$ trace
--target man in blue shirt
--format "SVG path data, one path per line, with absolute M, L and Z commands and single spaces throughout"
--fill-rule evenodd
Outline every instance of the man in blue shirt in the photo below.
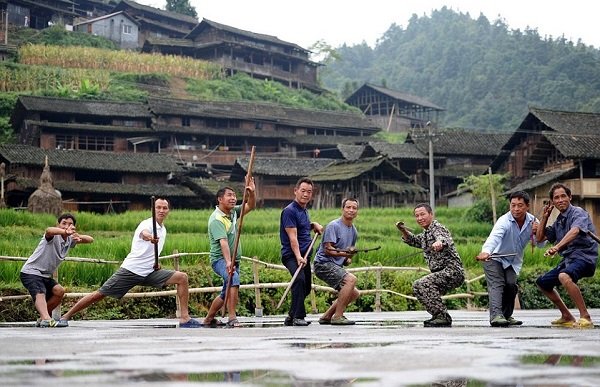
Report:
M 306 259 L 304 258 L 311 243 L 311 229 L 320 235 L 323 231 L 323 227 L 315 222 L 311 222 L 307 209 L 308 204 L 312 199 L 314 185 L 311 179 L 305 177 L 298 180 L 294 189 L 295 199 L 282 210 L 280 221 L 280 234 L 282 262 L 293 277 L 298 267 L 303 266 L 291 288 L 292 297 L 290 311 L 283 324 L 289 326 L 306 326 L 310 324 L 305 320 L 306 313 L 304 303 L 306 296 L 310 293 L 311 287 L 310 251 Z
M 557 183 L 551 186 L 549 194 L 552 203 L 545 206 L 541 224 L 537 231 L 536 236 L 538 241 L 547 240 L 555 245 L 548 249 L 545 255 L 550 256 L 559 253 L 563 258 L 557 266 L 537 279 L 536 283 L 544 295 L 550 299 L 561 312 L 561 317 L 551 322 L 552 325 L 585 328 L 593 328 L 593 324 L 582 295 L 577 283 L 579 279 L 594 276 L 598 255 L 598 244 L 589 234 L 595 234 L 595 228 L 588 213 L 583 209 L 571 204 L 572 197 L 571 190 L 563 184 Z M 560 285 L 564 287 L 573 302 L 579 310 L 580 318 L 578 322 L 566 306 L 555 288 Z M 553 208 L 557 208 L 560 213 L 551 227 L 546 225 Z
M 360 294 L 356 287 L 357 277 L 342 267 L 351 264 L 352 258 L 356 251 L 355 246 L 358 236 L 357 230 L 353 223 L 358 213 L 358 200 L 354 198 L 347 198 L 342 201 L 342 216 L 332 221 L 326 226 L 322 242 L 316 254 L 314 264 L 314 271 L 316 276 L 338 291 L 338 297 L 322 316 L 319 320 L 319 324 L 344 325 L 352 325 L 356 322 L 347 319 L 344 314 L 347 305 L 356 300 Z
M 530 200 L 529 195 L 523 191 L 518 191 L 510 195 L 510 211 L 505 214 L 498 219 L 483 246 L 481 251 L 476 257 L 477 261 L 482 261 L 487 283 L 491 326 L 496 327 L 514 325 L 521 325 L 522 321 L 517 320 L 512 316 L 514 309 L 515 298 L 518 292 L 517 279 L 523 263 L 524 250 L 537 230 L 538 222 L 533 215 L 528 212 Z

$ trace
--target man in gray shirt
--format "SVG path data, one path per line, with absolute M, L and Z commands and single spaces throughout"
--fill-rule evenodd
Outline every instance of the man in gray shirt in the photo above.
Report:
M 349 198 L 342 201 L 342 216 L 330 222 L 325 229 L 323 240 L 316 254 L 314 265 L 314 271 L 316 276 L 338 291 L 338 297 L 319 320 L 319 324 L 344 325 L 352 325 L 356 322 L 347 319 L 343 314 L 348 304 L 356 300 L 359 296 L 359 292 L 356 287 L 357 277 L 347 271 L 342 267 L 350 264 L 354 253 L 357 236 L 357 231 L 353 223 L 358 213 L 358 199 Z
M 53 274 L 64 260 L 69 250 L 79 243 L 93 243 L 93 237 L 86 235 L 78 234 L 75 227 L 76 223 L 75 217 L 71 214 L 66 213 L 58 217 L 57 226 L 47 228 L 37 247 L 21 269 L 20 277 L 23 284 L 29 292 L 40 315 L 38 327 L 65 327 L 69 325 L 62 320 L 56 321 L 51 317 L 51 311 L 61 303 L 65 293 L 65 289 L 53 279 Z

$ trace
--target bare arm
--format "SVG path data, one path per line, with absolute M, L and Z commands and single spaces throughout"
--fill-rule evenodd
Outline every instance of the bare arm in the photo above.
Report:
M 227 269 L 229 273 L 232 273 L 234 264 L 233 260 L 231 256 L 231 252 L 229 246 L 227 238 L 223 238 L 218 240 L 221 248 L 222 255 L 225 260 Z
M 546 240 L 545 228 L 546 228 L 549 217 L 554 207 L 553 205 L 549 203 L 545 206 L 544 206 L 542 218 L 540 223 L 537 227 L 537 229 L 535 233 L 537 243 L 540 243 Z
M 256 190 L 254 178 L 252 176 L 250 179 L 246 179 L 248 182 L 245 189 L 247 190 L 248 194 L 247 200 L 245 204 L 245 206 L 243 210 L 245 215 L 246 214 L 251 211 L 256 207 L 256 197 L 255 190 Z
M 576 239 L 579 234 L 581 230 L 577 227 L 572 227 L 565 235 L 560 241 L 546 251 L 546 255 L 553 255 L 566 248 L 572 241 Z

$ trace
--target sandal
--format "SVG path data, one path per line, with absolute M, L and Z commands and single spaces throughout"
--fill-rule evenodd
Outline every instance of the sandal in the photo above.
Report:
M 179 328 L 198 328 L 202 327 L 202 324 L 196 320 L 191 318 L 191 319 L 184 323 L 179 323 Z
M 579 321 L 576 326 L 582 329 L 590 329 L 594 328 L 594 325 L 592 321 L 588 319 L 584 318 L 580 318 Z
M 225 326 L 226 324 L 219 320 L 215 318 L 208 323 L 208 324 L 204 322 L 202 324 L 203 327 L 215 328 Z
M 551 321 L 551 325 L 555 326 L 568 327 L 573 327 L 576 323 L 576 321 L 572 320 L 566 320 L 561 317 L 561 318 Z
M 226 326 L 230 328 L 239 327 L 241 327 L 241 325 L 237 318 L 233 318 L 235 319 L 229 320 L 226 324 Z

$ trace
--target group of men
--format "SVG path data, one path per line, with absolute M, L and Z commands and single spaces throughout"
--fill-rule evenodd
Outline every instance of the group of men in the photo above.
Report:
M 153 218 L 144 219 L 134 232 L 130 252 L 118 270 L 96 291 L 80 299 L 56 322 L 50 313 L 62 300 L 65 290 L 52 278 L 52 274 L 77 243 L 93 243 L 93 237 L 76 233 L 74 215 L 61 214 L 56 227 L 48 227 L 38 246 L 21 270 L 21 280 L 30 293 L 39 314 L 38 327 L 66 327 L 73 315 L 108 296 L 121 299 L 136 284 L 161 288 L 175 283 L 180 303 L 180 328 L 188 328 L 225 326 L 240 327 L 236 314 L 240 284 L 239 267 L 241 256 L 237 223 L 256 206 L 254 178 L 247 178 L 243 203 L 238 206 L 236 192 L 227 186 L 217 192 L 217 205 L 208 222 L 208 235 L 210 243 L 210 260 L 213 271 L 223 279 L 223 288 L 212 302 L 209 311 L 202 322 L 190 317 L 188 307 L 188 277 L 184 272 L 155 268 L 155 245 L 161 253 L 167 233 L 164 222 L 169 212 L 169 201 L 165 198 L 156 199 L 155 204 L 157 234 L 153 235 Z M 556 267 L 537 279 L 537 286 L 559 309 L 561 317 L 550 323 L 556 326 L 590 328 L 593 324 L 577 283 L 580 278 L 594 276 L 599 246 L 594 237 L 595 229 L 588 212 L 571 204 L 572 194 L 567 186 L 557 183 L 549 191 L 550 201 L 544 208 L 541 222 L 528 212 L 530 199 L 526 192 L 515 192 L 510 197 L 510 211 L 498 219 L 476 259 L 482 262 L 488 287 L 490 324 L 495 327 L 521 325 L 512 315 L 517 294 L 517 277 L 523 263 L 524 250 L 530 242 L 540 247 L 549 242 L 554 245 L 546 251 L 546 255 L 560 254 L 563 258 Z M 307 207 L 313 197 L 314 185 L 309 178 L 301 178 L 294 187 L 294 200 L 282 210 L 280 221 L 281 260 L 294 280 L 291 286 L 291 306 L 283 324 L 287 326 L 307 326 L 305 300 L 312 288 L 310 260 L 316 238 L 322 236 L 313 264 L 315 275 L 337 291 L 337 298 L 318 320 L 319 324 L 342 325 L 356 324 L 344 315 L 347 306 L 358 298 L 357 278 L 343 268 L 352 262 L 358 235 L 354 220 L 358 216 L 359 203 L 356 198 L 343 199 L 341 216 L 324 227 L 316 222 L 311 222 Z M 429 204 L 421 203 L 414 208 L 415 221 L 424 230 L 415 235 L 400 221 L 396 225 L 404 242 L 422 250 L 431 273 L 414 282 L 413 293 L 432 317 L 423 324 L 427 327 L 446 327 L 452 325 L 452 319 L 441 297 L 464 283 L 465 271 L 449 230 L 436 220 Z M 571 314 L 556 289 L 562 285 L 579 311 L 579 320 Z M 215 316 L 224 305 L 227 309 L 228 319 L 224 324 Z M 555 207 L 560 214 L 552 225 L 546 224 Z

